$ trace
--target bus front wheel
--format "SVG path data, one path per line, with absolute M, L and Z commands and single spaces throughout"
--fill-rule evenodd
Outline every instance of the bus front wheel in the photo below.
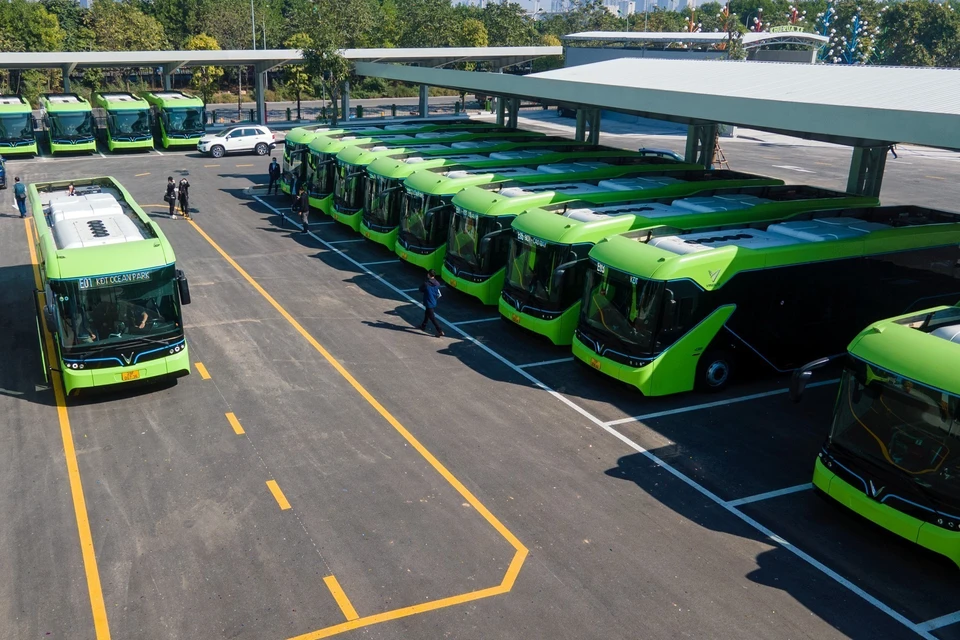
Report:
M 697 388 L 702 391 L 711 392 L 717 392 L 723 390 L 728 385 L 734 370 L 734 364 L 732 355 L 729 351 L 721 350 L 709 350 L 700 357 L 697 369 Z

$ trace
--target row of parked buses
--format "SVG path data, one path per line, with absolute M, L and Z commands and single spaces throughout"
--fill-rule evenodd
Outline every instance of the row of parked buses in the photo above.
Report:
M 96 151 L 99 137 L 111 151 L 122 149 L 153 149 L 158 142 L 163 148 L 180 147 L 195 147 L 205 131 L 206 114 L 203 100 L 178 91 L 145 93 L 142 97 L 126 92 L 104 92 L 93 94 L 93 104 L 80 95 L 71 93 L 45 94 L 39 99 L 51 153 Z M 0 155 L 7 156 L 37 154 L 36 125 L 29 102 L 19 95 L 0 95 Z M 104 113 L 99 125 L 93 109 L 98 107 Z
M 448 285 L 486 305 L 497 305 L 503 319 L 558 345 L 569 345 L 576 360 L 647 395 L 659 396 L 699 389 L 717 392 L 750 368 L 781 374 L 793 372 L 792 395 L 798 399 L 814 370 L 835 359 L 843 364 L 842 380 L 830 434 L 815 465 L 814 484 L 823 493 L 895 533 L 960 563 L 960 306 L 960 226 L 959 214 L 912 206 L 881 206 L 877 198 L 830 191 L 760 176 L 685 164 L 664 154 L 612 150 L 480 124 L 460 122 L 445 125 L 413 123 L 379 127 L 294 129 L 286 139 L 283 182 L 286 192 L 303 185 L 314 208 L 394 251 L 402 261 L 439 271 Z

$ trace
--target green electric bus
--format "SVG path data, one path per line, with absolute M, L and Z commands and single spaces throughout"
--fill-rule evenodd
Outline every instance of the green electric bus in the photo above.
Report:
M 399 229 L 400 212 L 403 199 L 404 180 L 416 171 L 434 170 L 449 174 L 453 169 L 467 170 L 501 166 L 505 161 L 489 157 L 498 150 L 487 147 L 483 148 L 476 141 L 450 144 L 457 149 L 478 151 L 470 154 L 404 158 L 385 157 L 374 160 L 367 168 L 366 187 L 359 232 L 370 240 L 394 250 Z M 548 153 L 548 147 L 554 147 L 556 152 L 565 152 L 569 149 L 583 149 L 582 145 L 573 148 L 569 139 L 544 137 L 534 142 L 516 145 L 526 147 L 532 145 L 537 147 L 537 154 Z M 539 163 L 532 160 L 529 168 L 534 170 Z M 518 165 L 511 165 L 506 171 L 513 171 Z M 589 147 L 591 153 L 596 152 L 599 147 Z M 605 154 L 609 151 L 600 148 Z
M 316 125 L 294 128 L 285 136 L 280 189 L 286 193 L 292 193 L 298 184 L 307 179 L 309 163 L 309 144 L 318 137 L 337 138 L 346 136 L 369 137 L 374 138 L 381 135 L 416 134 L 454 126 L 476 132 L 498 128 L 495 124 L 474 122 L 461 118 L 455 118 L 439 121 L 413 118 L 408 120 L 391 120 L 389 124 L 373 125 L 369 123 L 339 125 L 335 127 L 324 125 Z
M 31 154 L 36 155 L 38 151 L 31 105 L 21 95 L 0 95 L 0 155 L 10 156 Z
M 497 304 L 504 282 L 512 222 L 530 208 L 562 204 L 582 199 L 586 206 L 608 204 L 640 198 L 647 199 L 677 197 L 722 187 L 782 185 L 782 180 L 726 170 L 691 170 L 673 171 L 667 166 L 654 171 L 642 166 L 639 175 L 617 173 L 619 177 L 598 179 L 588 182 L 552 182 L 548 184 L 532 184 L 523 180 L 479 187 L 468 187 L 455 196 L 452 203 L 454 208 L 449 227 L 442 277 L 450 286 L 489 305 Z
M 64 152 L 96 151 L 96 124 L 89 101 L 76 94 L 43 94 L 40 101 L 44 114 L 44 122 L 47 129 L 50 148 L 52 154 Z
M 118 149 L 154 149 L 154 142 L 151 121 L 150 105 L 146 100 L 124 92 L 106 92 L 94 94 L 94 104 L 105 110 L 105 126 L 100 129 L 110 151 Z
M 571 346 L 575 357 L 601 372 L 639 388 L 645 395 L 658 396 L 698 389 L 715 390 L 725 387 L 737 368 L 758 365 L 785 374 L 814 358 L 839 354 L 862 327 L 879 319 L 960 299 L 960 214 L 906 206 L 803 212 L 779 222 L 729 225 L 691 231 L 661 227 L 611 236 L 589 250 L 592 267 L 587 272 L 579 323 Z
M 190 302 L 188 284 L 183 272 L 176 268 L 174 252 L 158 226 L 140 208 L 125 189 L 112 178 L 103 177 L 30 184 L 28 191 L 36 233 L 44 301 L 41 314 L 54 339 L 55 353 L 46 354 L 60 369 L 67 395 L 87 388 L 120 385 L 133 381 L 188 375 L 190 366 L 184 335 L 181 306 Z M 66 188 L 72 181 L 76 195 L 67 195 Z
M 195 149 L 199 141 L 205 134 L 206 113 L 204 103 L 201 99 L 179 91 L 164 91 L 143 94 L 144 99 L 151 105 L 157 127 L 157 136 L 164 149 L 188 147 Z
M 960 307 L 941 306 L 874 323 L 855 337 L 849 345 L 830 432 L 814 465 L 813 484 L 820 492 L 885 529 L 944 556 L 960 566 L 960 492 L 956 485 L 960 472 Z M 797 401 L 811 370 L 826 363 L 822 359 L 796 371 L 790 393 Z
M 345 148 L 337 156 L 334 196 L 334 205 L 331 210 L 331 217 L 356 231 L 360 230 L 366 196 L 369 189 L 368 166 L 378 158 L 413 159 L 415 163 L 425 160 L 438 160 L 451 155 L 458 155 L 468 151 L 476 153 L 504 151 L 540 145 L 547 139 L 540 133 L 509 130 L 499 130 L 466 136 L 460 135 L 455 141 L 445 144 L 431 143 L 394 146 L 390 144 L 358 145 Z M 440 141 L 451 139 L 437 136 L 440 132 L 421 134 L 425 138 Z M 444 162 L 429 162 L 427 166 L 442 166 Z M 556 144 L 569 144 L 569 141 L 556 139 Z M 338 195 L 338 188 L 343 190 Z
M 334 198 L 338 180 L 344 181 L 340 188 L 345 188 L 346 174 L 338 176 L 337 155 L 346 148 L 359 145 L 391 147 L 430 143 L 477 142 L 485 137 L 480 131 L 473 132 L 457 127 L 454 129 L 437 130 L 408 134 L 378 134 L 374 136 L 356 136 L 352 134 L 339 137 L 318 136 L 308 146 L 308 151 L 305 184 L 311 205 L 328 215 L 332 215 Z M 499 129 L 500 132 L 507 133 L 507 130 Z
M 535 333 L 546 336 L 556 345 L 570 345 L 579 319 L 584 280 L 588 266 L 588 253 L 596 243 L 613 235 L 665 225 L 689 230 L 726 224 L 735 224 L 778 220 L 803 211 L 872 206 L 879 204 L 876 198 L 857 196 L 805 186 L 730 186 L 697 192 L 697 196 L 624 202 L 598 207 L 586 202 L 569 202 L 531 210 L 513 220 L 508 249 L 505 280 L 498 303 L 501 316 Z M 723 174 L 712 171 L 704 174 Z
M 671 159 L 587 146 L 570 145 L 547 148 L 515 150 L 490 154 L 492 161 L 480 168 L 447 170 L 442 168 L 415 172 L 405 179 L 395 250 L 401 259 L 412 264 L 439 272 L 443 266 L 451 217 L 454 212 L 453 198 L 461 191 L 471 186 L 498 184 L 510 181 L 519 184 L 539 184 L 561 180 L 583 180 L 618 177 L 631 174 L 662 171 L 665 166 L 680 169 L 696 169 L 699 165 L 678 163 Z

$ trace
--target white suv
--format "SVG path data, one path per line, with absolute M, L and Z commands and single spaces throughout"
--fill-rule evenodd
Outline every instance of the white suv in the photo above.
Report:
M 198 142 L 197 148 L 199 152 L 210 155 L 215 158 L 223 157 L 226 153 L 241 152 L 253 152 L 261 156 L 267 155 L 276 145 L 275 134 L 266 127 L 257 125 L 245 125 L 226 129 L 218 133 L 204 135 Z

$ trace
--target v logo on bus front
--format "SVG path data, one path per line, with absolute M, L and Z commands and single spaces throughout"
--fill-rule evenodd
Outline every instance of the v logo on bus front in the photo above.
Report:
M 885 486 L 877 488 L 871 479 L 869 482 L 869 489 L 872 497 L 877 498 L 880 493 L 884 490 Z
M 132 353 L 128 356 L 124 354 L 120 354 L 126 365 L 130 365 L 131 364 L 135 354 L 135 352 L 130 352 Z

